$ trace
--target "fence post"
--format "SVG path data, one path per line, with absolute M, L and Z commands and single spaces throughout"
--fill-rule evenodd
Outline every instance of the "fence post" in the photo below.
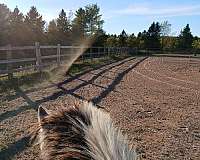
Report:
M 100 47 L 98 47 L 98 58 L 100 58 Z
M 106 49 L 104 45 L 104 56 L 103 54 L 104 58 L 105 60 L 106 58 Z
M 194 56 L 198 55 L 197 54 L 197 49 L 195 49 L 194 52 Z
M 84 64 L 84 53 L 85 55 L 84 51 L 84 47 L 82 45 L 80 49 L 82 54 L 81 53 L 81 57 Z
M 60 44 L 57 44 L 57 65 L 60 66 L 61 62 L 61 56 L 60 58 L 61 50 Z
M 120 51 L 120 47 L 118 47 L 117 50 L 117 54 L 119 57 Z
M 92 52 L 92 50 L 93 52 L 92 47 L 90 47 L 90 56 L 91 62 L 93 60 L 93 56 Z
M 138 48 L 136 46 L 135 51 L 136 55 L 138 55 Z
M 39 72 L 41 72 L 41 55 L 39 42 L 35 42 L 36 56 L 36 66 Z
M 12 63 L 9 63 L 7 65 L 8 77 L 9 80 L 13 79 L 12 65 Z M 13 59 L 12 58 L 12 54 L 11 45 L 8 45 L 7 56 L 8 63 L 9 62 L 9 60 Z

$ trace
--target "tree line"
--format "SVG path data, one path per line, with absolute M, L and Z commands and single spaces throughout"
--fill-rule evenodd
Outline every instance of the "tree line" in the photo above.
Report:
M 32 6 L 27 14 L 23 15 L 17 7 L 12 11 L 4 4 L 0 4 L 0 44 L 1 46 L 9 44 L 16 46 L 21 45 L 31 45 L 35 42 L 39 42 L 42 44 L 53 44 L 70 45 L 78 43 L 88 37 L 96 37 L 103 33 L 103 25 L 104 21 L 102 20 L 100 12 L 100 8 L 95 4 L 88 5 L 83 8 L 79 8 L 75 13 L 75 17 L 72 19 L 70 12 L 68 16 L 63 8 L 58 15 L 58 18 L 54 19 L 47 24 L 40 13 L 38 12 L 36 7 Z
M 92 46 L 127 47 L 136 47 L 142 49 L 183 49 L 200 48 L 200 39 L 197 37 L 192 35 L 191 30 L 188 23 L 180 32 L 179 36 L 171 36 L 171 25 L 168 21 L 160 22 L 153 22 L 148 29 L 138 33 L 137 35 L 133 34 L 127 34 L 124 29 L 119 35 L 113 34 L 107 34 L 103 29 L 104 19 L 103 21 L 102 16 L 100 13 L 100 7 L 96 4 L 91 4 L 80 8 L 75 11 L 75 13 L 70 12 L 68 16 L 64 9 L 61 10 L 57 18 L 52 20 L 47 24 L 40 13 L 38 12 L 36 7 L 32 6 L 27 14 L 25 15 L 21 13 L 17 6 L 12 12 L 5 4 L 0 4 L 0 46 L 3 46 L 9 44 L 16 46 L 21 45 L 32 45 L 36 42 L 40 42 L 42 44 L 57 45 L 55 44 L 68 45 L 78 45 L 89 37 L 93 37 L 94 40 Z

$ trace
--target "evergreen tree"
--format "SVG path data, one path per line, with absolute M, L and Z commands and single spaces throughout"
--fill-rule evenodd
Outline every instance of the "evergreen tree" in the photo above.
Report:
M 45 37 L 44 36 L 44 29 L 45 21 L 43 21 L 42 17 L 38 12 L 36 8 L 37 7 L 32 6 L 30 10 L 27 14 L 25 18 L 25 22 L 27 33 L 26 38 L 27 36 L 27 42 L 29 42 L 29 44 L 33 44 L 35 42 L 43 42 Z
M 158 23 L 153 22 L 149 28 L 148 31 L 146 35 L 145 46 L 148 48 L 152 49 L 156 49 L 160 48 L 160 37 L 161 27 L 159 23 L 157 22 Z
M 50 20 L 47 31 L 48 43 L 51 44 L 55 45 L 59 43 L 58 40 L 58 30 L 57 25 L 55 20 L 52 20 L 51 22 Z
M 97 33 L 99 30 L 101 33 L 103 25 L 104 21 L 101 19 L 102 15 L 98 12 L 100 12 L 100 8 L 96 5 L 98 4 L 91 4 L 93 5 L 88 5 L 85 7 L 86 19 L 86 31 L 88 35 L 93 35 Z
M 58 31 L 62 33 L 66 33 L 70 32 L 70 22 L 69 22 L 65 11 L 62 9 L 59 15 L 59 18 L 57 20 L 57 25 Z
M 8 42 L 8 38 L 7 38 L 9 34 L 9 21 L 10 11 L 7 7 L 6 5 L 2 4 L 0 4 L 0 45 L 6 45 Z
M 95 35 L 96 38 L 93 43 L 93 46 L 102 46 L 100 47 L 106 46 L 106 43 L 108 36 L 105 32 L 106 31 L 100 30 L 102 31 L 98 31 Z
M 119 46 L 122 47 L 128 46 L 127 45 L 127 39 L 128 37 L 125 31 L 123 30 L 119 36 Z
M 67 17 L 66 12 L 62 9 L 60 13 L 58 18 L 57 19 L 57 27 L 58 31 L 59 43 L 63 45 L 70 45 L 71 43 L 71 26 L 70 22 Z
M 127 46 L 130 47 L 137 47 L 138 45 L 137 40 L 134 34 L 134 33 L 130 35 L 127 39 Z
M 102 15 L 100 15 L 100 8 L 95 4 L 91 4 L 93 5 L 88 5 L 84 7 L 86 8 L 80 8 L 76 11 L 75 16 L 75 17 L 72 24 L 73 37 L 77 43 L 78 39 L 80 41 L 84 41 L 86 37 L 87 38 L 89 37 L 94 39 L 94 45 L 96 45 L 98 44 L 102 46 L 106 43 L 107 36 L 104 32 L 102 28 L 104 21 L 101 19 Z
M 9 39 L 11 44 L 14 45 L 23 45 L 25 41 L 25 38 L 26 34 L 24 34 L 25 28 L 24 21 L 24 17 L 23 15 L 19 10 L 17 6 L 12 13 L 10 15 L 10 32 Z
M 143 49 L 147 48 L 145 43 L 147 40 L 147 32 L 145 29 L 143 32 L 139 32 L 137 38 L 137 40 L 138 48 Z
M 108 35 L 108 38 L 106 40 L 106 46 L 110 47 L 114 47 L 118 46 L 118 40 L 117 35 Z
M 80 39 L 84 38 L 84 37 L 86 34 L 86 11 L 82 8 L 80 8 L 76 11 L 75 16 L 75 17 L 72 23 L 72 26 L 73 34 L 75 38 L 80 37 Z
M 179 36 L 179 47 L 182 48 L 192 48 L 193 38 L 193 36 L 190 30 L 189 24 L 187 24 L 185 28 L 183 30 Z

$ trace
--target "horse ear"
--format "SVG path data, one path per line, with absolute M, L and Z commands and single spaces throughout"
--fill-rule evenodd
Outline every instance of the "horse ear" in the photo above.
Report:
M 41 122 L 43 118 L 46 118 L 44 117 L 48 116 L 48 112 L 46 108 L 44 108 L 41 106 L 39 106 L 38 111 L 38 121 Z

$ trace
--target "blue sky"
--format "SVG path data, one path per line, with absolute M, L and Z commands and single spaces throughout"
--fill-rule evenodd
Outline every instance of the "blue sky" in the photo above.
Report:
M 101 9 L 101 13 L 105 22 L 104 26 L 104 30 L 109 33 L 114 33 L 119 34 L 124 28 L 127 33 L 133 33 L 137 34 L 138 32 L 148 28 L 150 24 L 154 21 L 159 21 L 161 22 L 167 20 L 172 24 L 172 35 L 176 35 L 179 34 L 181 29 L 188 23 L 190 24 L 192 31 L 194 35 L 200 36 L 200 0 L 95 0 L 97 1 L 91 0 L 0 0 L 0 3 L 4 3 L 11 9 L 15 8 L 16 5 L 23 13 L 27 13 L 31 6 L 36 6 L 40 14 L 42 14 L 45 20 L 48 21 L 52 19 L 57 17 L 59 13 L 62 8 L 67 12 L 71 10 L 74 11 L 80 7 L 84 7 L 85 5 L 93 3 L 97 3 Z

